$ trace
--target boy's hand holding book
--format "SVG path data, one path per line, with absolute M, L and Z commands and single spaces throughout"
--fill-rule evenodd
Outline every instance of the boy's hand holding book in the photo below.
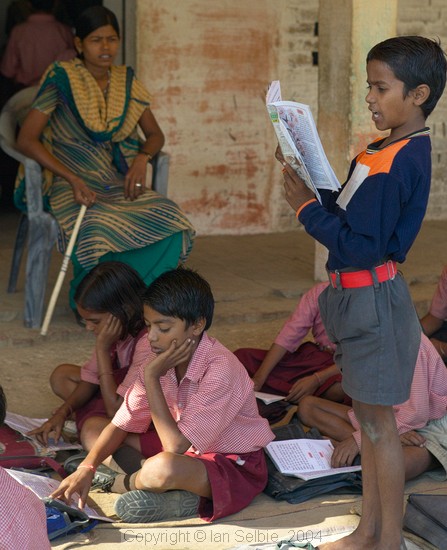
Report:
M 310 200 L 316 198 L 315 195 L 298 175 L 295 169 L 286 162 L 283 156 L 280 146 L 278 146 L 275 153 L 275 157 L 283 165 L 284 186 L 286 195 L 286 199 L 290 206 L 295 210 L 296 212 L 301 205 Z
M 285 197 L 290 206 L 296 211 L 304 204 L 310 200 L 315 199 L 315 195 L 305 184 L 303 180 L 299 177 L 291 166 L 284 162 L 283 165 L 284 186 L 285 190 Z

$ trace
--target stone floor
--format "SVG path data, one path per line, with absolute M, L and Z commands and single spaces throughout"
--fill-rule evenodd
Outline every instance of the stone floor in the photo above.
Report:
M 198 237 L 188 263 L 210 281 L 216 298 L 215 320 L 210 332 L 231 349 L 242 347 L 268 347 L 285 319 L 294 307 L 301 294 L 314 284 L 313 271 L 314 242 L 300 229 L 284 233 L 240 236 Z M 10 411 L 35 417 L 45 417 L 57 404 L 57 398 L 53 396 L 48 383 L 49 374 L 56 365 L 67 360 L 80 363 L 88 357 L 93 345 L 92 337 L 76 324 L 67 304 L 68 271 L 47 336 L 40 336 L 39 331 L 23 327 L 23 272 L 16 294 L 6 294 L 6 288 L 18 216 L 14 212 L 0 212 L 0 344 L 1 370 L 0 381 L 7 395 Z M 344 525 L 354 526 L 349 514 L 353 499 L 315 499 L 298 506 L 264 502 L 266 498 L 247 508 L 244 518 L 232 516 L 216 526 L 201 526 L 180 523 L 175 526 L 158 527 L 161 534 L 179 532 L 179 526 L 193 537 L 199 532 L 206 533 L 205 538 L 210 544 L 193 544 L 191 548 L 225 549 L 237 546 L 237 542 L 262 542 L 257 534 L 269 536 L 280 528 L 285 535 L 298 528 L 304 531 L 307 527 L 317 525 L 336 535 Z M 420 315 L 426 312 L 439 275 L 446 260 L 445 245 L 447 233 L 447 222 L 426 222 L 402 269 Z M 122 548 L 123 530 L 119 524 L 114 524 L 116 531 L 113 536 L 107 526 L 93 530 L 88 544 L 98 548 Z M 47 289 L 47 301 L 55 282 L 63 258 L 54 251 Z M 416 485 L 426 492 L 445 491 L 445 484 Z M 185 545 L 168 543 L 151 546 L 160 550 L 173 547 L 187 549 Z M 140 529 L 137 533 L 146 539 L 150 529 Z M 65 549 L 63 541 L 52 546 Z M 418 545 L 411 548 L 431 548 L 427 545 Z M 218 541 L 212 534 L 221 535 Z M 241 537 L 237 537 L 239 526 Z

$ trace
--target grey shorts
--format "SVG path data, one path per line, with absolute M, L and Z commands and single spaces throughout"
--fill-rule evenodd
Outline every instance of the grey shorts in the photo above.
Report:
M 334 358 L 337 365 L 343 372 L 342 386 L 345 392 L 353 399 L 367 404 L 388 405 L 395 405 L 405 402 L 409 397 L 414 369 L 419 350 L 421 334 L 421 326 L 406 283 L 401 275 L 397 274 L 395 278 L 376 285 L 350 289 L 337 289 L 329 285 L 319 297 L 320 312 L 329 337 L 337 346 Z
M 425 448 L 440 462 L 441 468 L 427 472 L 429 476 L 442 481 L 447 480 L 447 414 L 443 417 L 436 420 L 429 421 L 425 427 L 417 430 L 417 432 L 424 436 L 426 439 Z

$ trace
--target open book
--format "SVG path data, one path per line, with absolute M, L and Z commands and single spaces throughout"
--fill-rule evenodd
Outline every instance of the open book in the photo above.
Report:
M 308 480 L 336 474 L 357 471 L 362 469 L 360 465 L 336 468 L 331 468 L 331 458 L 334 448 L 330 440 L 326 439 L 290 439 L 292 440 L 273 441 L 267 445 L 265 449 L 268 454 L 279 471 L 285 475 L 296 477 L 304 480 Z
M 282 101 L 279 81 L 273 81 L 268 88 L 266 99 L 266 105 L 285 161 L 293 167 L 296 172 L 309 188 L 313 191 L 320 202 L 321 200 L 318 189 L 325 189 L 337 191 L 341 188 L 340 184 L 333 170 L 328 161 L 321 143 L 311 111 L 308 105 L 289 101 Z
M 27 435 L 28 432 L 41 426 L 45 423 L 47 419 L 37 419 L 24 416 L 14 413 L 8 412 L 6 413 L 5 424 L 22 434 L 23 436 L 32 441 L 35 446 L 39 451 L 39 454 L 45 455 L 46 452 L 77 449 L 78 450 L 82 450 L 82 446 L 77 443 L 70 443 L 66 442 L 61 438 L 57 443 L 54 439 L 49 438 L 47 447 L 42 446 L 38 441 L 36 437 Z
M 284 395 L 280 395 L 272 394 L 264 392 L 255 391 L 255 397 L 263 402 L 268 405 L 269 404 L 283 400 L 286 396 Z
M 6 469 L 5 471 L 21 484 L 29 489 L 41 499 L 47 497 L 59 487 L 60 482 L 51 478 L 26 472 L 18 471 L 19 470 Z M 87 505 L 86 504 L 84 511 L 90 519 L 97 519 L 102 521 L 113 522 L 113 519 L 99 515 L 94 509 Z M 79 495 L 75 493 L 72 502 L 69 504 L 74 508 L 78 508 Z

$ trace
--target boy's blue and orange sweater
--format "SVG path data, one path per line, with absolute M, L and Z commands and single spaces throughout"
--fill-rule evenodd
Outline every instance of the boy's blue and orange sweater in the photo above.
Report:
M 428 128 L 415 133 L 380 148 L 383 139 L 379 138 L 370 145 L 352 161 L 347 180 L 338 193 L 320 190 L 323 205 L 316 201 L 311 202 L 302 209 L 298 217 L 308 233 L 329 249 L 328 270 L 337 270 L 349 267 L 369 269 L 387 259 L 403 262 L 420 229 L 427 205 L 431 178 L 431 143 Z

